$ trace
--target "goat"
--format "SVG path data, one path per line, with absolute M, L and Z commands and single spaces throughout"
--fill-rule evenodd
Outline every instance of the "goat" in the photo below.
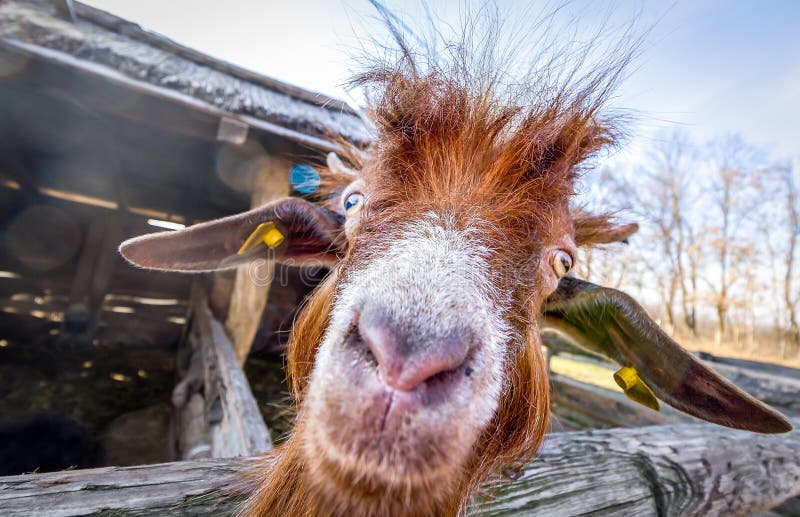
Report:
M 254 475 L 252 490 L 241 511 L 249 515 L 457 515 L 478 486 L 497 479 L 502 470 L 530 462 L 545 436 L 549 415 L 549 389 L 540 333 L 548 327 L 580 344 L 622 365 L 617 379 L 633 399 L 657 408 L 656 397 L 688 413 L 718 424 L 767 433 L 788 431 L 791 425 L 784 417 L 714 373 L 662 332 L 633 299 L 621 292 L 590 284 L 571 275 L 578 248 L 625 240 L 637 230 L 636 224 L 618 225 L 610 217 L 571 211 L 569 205 L 582 162 L 615 141 L 615 122 L 602 109 L 626 59 L 569 84 L 553 85 L 529 81 L 523 94 L 505 95 L 499 91 L 500 73 L 488 59 L 473 59 L 462 49 L 456 59 L 437 63 L 399 38 L 400 58 L 375 64 L 355 81 L 371 90 L 369 113 L 377 131 L 374 144 L 367 153 L 343 143 L 342 156 L 330 155 L 322 173 L 321 202 L 289 197 L 240 214 L 176 231 L 142 236 L 123 243 L 119 251 L 133 264 L 154 269 L 196 272 L 232 268 L 262 256 L 268 248 L 275 259 L 297 265 L 327 263 L 332 271 L 307 301 L 293 328 L 287 355 L 287 374 L 298 412 L 293 432 Z M 257 227 L 274 233 L 267 247 L 251 247 Z

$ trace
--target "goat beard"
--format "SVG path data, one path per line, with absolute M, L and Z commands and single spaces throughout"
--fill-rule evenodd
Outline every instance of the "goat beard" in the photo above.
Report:
M 322 454 L 310 455 L 307 434 L 301 416 L 294 432 L 279 448 L 255 461 L 245 474 L 248 484 L 246 490 L 251 494 L 239 510 L 239 515 L 254 516 L 289 515 L 374 515 L 378 516 L 403 515 L 456 515 L 467 496 L 461 474 L 449 479 L 438 478 L 431 486 L 412 486 L 401 482 L 395 486 L 377 482 L 365 473 L 357 479 L 352 473 L 326 460 Z
M 498 481 L 500 469 L 520 469 L 531 459 L 541 444 L 549 419 L 549 393 L 546 374 L 538 340 L 533 340 L 507 365 L 514 373 L 509 380 L 508 389 L 495 417 L 479 438 L 465 466 L 448 479 L 439 478 L 436 482 L 426 486 L 388 486 L 371 481 L 367 472 L 357 480 L 336 465 L 325 464 L 317 454 L 310 458 L 306 441 L 308 425 L 301 409 L 294 432 L 279 448 L 257 460 L 246 474 L 248 484 L 245 491 L 250 494 L 238 514 L 251 516 L 290 515 L 458 515 L 472 495 L 486 482 Z

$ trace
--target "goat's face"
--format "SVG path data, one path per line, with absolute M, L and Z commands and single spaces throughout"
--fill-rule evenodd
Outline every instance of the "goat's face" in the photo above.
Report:
M 508 206 L 508 194 L 470 187 L 481 170 L 469 169 L 451 173 L 462 178 L 446 192 L 439 179 L 447 175 L 425 173 L 427 187 L 411 189 L 408 175 L 391 178 L 377 166 L 348 187 L 335 201 L 346 218 L 345 227 L 350 246 L 339 269 L 329 325 L 320 346 L 305 397 L 305 409 L 310 422 L 304 443 L 308 462 L 325 473 L 317 479 L 346 478 L 357 480 L 369 473 L 371 483 L 410 490 L 426 486 L 450 486 L 462 476 L 470 461 L 479 462 L 481 436 L 490 428 L 523 360 L 525 369 L 538 371 L 540 381 L 545 378 L 539 353 L 531 353 L 538 344 L 537 316 L 543 299 L 552 292 L 571 265 L 575 252 L 565 199 L 551 203 L 545 227 L 531 208 L 516 217 L 497 206 Z M 539 395 L 532 403 L 540 433 L 547 419 L 547 398 Z M 524 417 L 517 423 L 524 428 L 532 424 Z
M 624 294 L 563 276 L 571 266 L 575 244 L 621 240 L 636 227 L 611 228 L 604 218 L 568 215 L 567 200 L 571 178 L 566 173 L 561 183 L 544 173 L 493 174 L 491 160 L 462 163 L 455 183 L 443 167 L 402 168 L 402 175 L 378 154 L 364 169 L 363 176 L 333 200 L 339 213 L 299 199 L 283 199 L 246 213 L 180 230 L 141 237 L 125 242 L 120 250 L 130 261 L 146 267 L 201 272 L 251 261 L 258 253 L 240 249 L 252 232 L 267 222 L 277 224 L 286 241 L 275 248 L 276 258 L 299 264 L 309 258 L 329 260 L 334 270 L 307 304 L 296 323 L 288 355 L 288 368 L 294 394 L 300 404 L 297 425 L 285 449 L 287 465 L 275 471 L 249 501 L 254 513 L 268 512 L 278 497 L 295 497 L 293 504 L 336 513 L 455 513 L 475 486 L 500 467 L 529 459 L 541 443 L 548 420 L 548 383 L 540 351 L 540 324 L 544 323 L 574 338 L 575 342 L 641 375 L 635 400 L 658 405 L 640 394 L 653 394 L 684 411 L 712 422 L 762 432 L 782 432 L 791 428 L 785 418 L 715 374 L 665 335 L 636 303 Z M 307 495 L 290 495 L 311 488 Z
M 286 239 L 265 239 L 275 258 L 301 265 L 308 258 L 327 260 L 334 270 L 297 318 L 288 355 L 288 372 L 299 407 L 298 422 L 285 450 L 288 465 L 266 481 L 250 502 L 267 512 L 278 496 L 297 489 L 296 504 L 337 513 L 455 513 L 471 489 L 499 467 L 528 460 L 540 445 L 548 420 L 548 383 L 540 348 L 540 325 L 545 322 L 580 345 L 623 365 L 636 386 L 635 398 L 654 408 L 657 397 L 690 414 L 726 425 L 764 432 L 780 432 L 791 428 L 786 419 L 715 374 L 663 333 L 629 296 L 565 276 L 575 259 L 575 246 L 624 240 L 637 226 L 612 227 L 607 218 L 568 212 L 577 164 L 611 140 L 609 127 L 597 117 L 602 98 L 592 97 L 598 82 L 587 82 L 586 91 L 561 92 L 530 107 L 502 106 L 482 89 L 447 76 L 421 75 L 411 70 L 374 74 L 383 92 L 371 113 L 379 131 L 374 151 L 363 163 L 351 157 L 359 172 L 348 171 L 332 154 L 322 191 L 331 195 L 329 207 L 290 197 L 250 211 L 175 232 L 146 236 L 125 242 L 120 250 L 132 263 L 161 270 L 206 271 L 240 265 L 261 256 L 265 247 L 249 248 L 264 227 L 274 223 Z M 290 484 L 279 476 L 303 478 L 303 491 Z

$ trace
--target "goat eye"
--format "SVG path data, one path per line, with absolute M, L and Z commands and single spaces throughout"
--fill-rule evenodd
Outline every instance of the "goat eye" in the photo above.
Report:
M 356 213 L 363 205 L 364 197 L 362 193 L 354 192 L 347 195 L 344 200 L 343 205 L 346 215 L 352 215 Z
M 573 260 L 570 254 L 562 250 L 558 250 L 553 257 L 552 265 L 556 275 L 560 278 L 566 275 L 571 269 L 573 265 Z

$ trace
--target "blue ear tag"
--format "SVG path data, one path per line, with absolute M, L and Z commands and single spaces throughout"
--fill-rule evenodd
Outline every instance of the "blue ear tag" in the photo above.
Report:
M 294 164 L 290 171 L 290 183 L 295 190 L 302 194 L 308 194 L 312 193 L 318 189 L 320 184 L 320 176 L 316 169 L 310 165 L 306 164 Z

